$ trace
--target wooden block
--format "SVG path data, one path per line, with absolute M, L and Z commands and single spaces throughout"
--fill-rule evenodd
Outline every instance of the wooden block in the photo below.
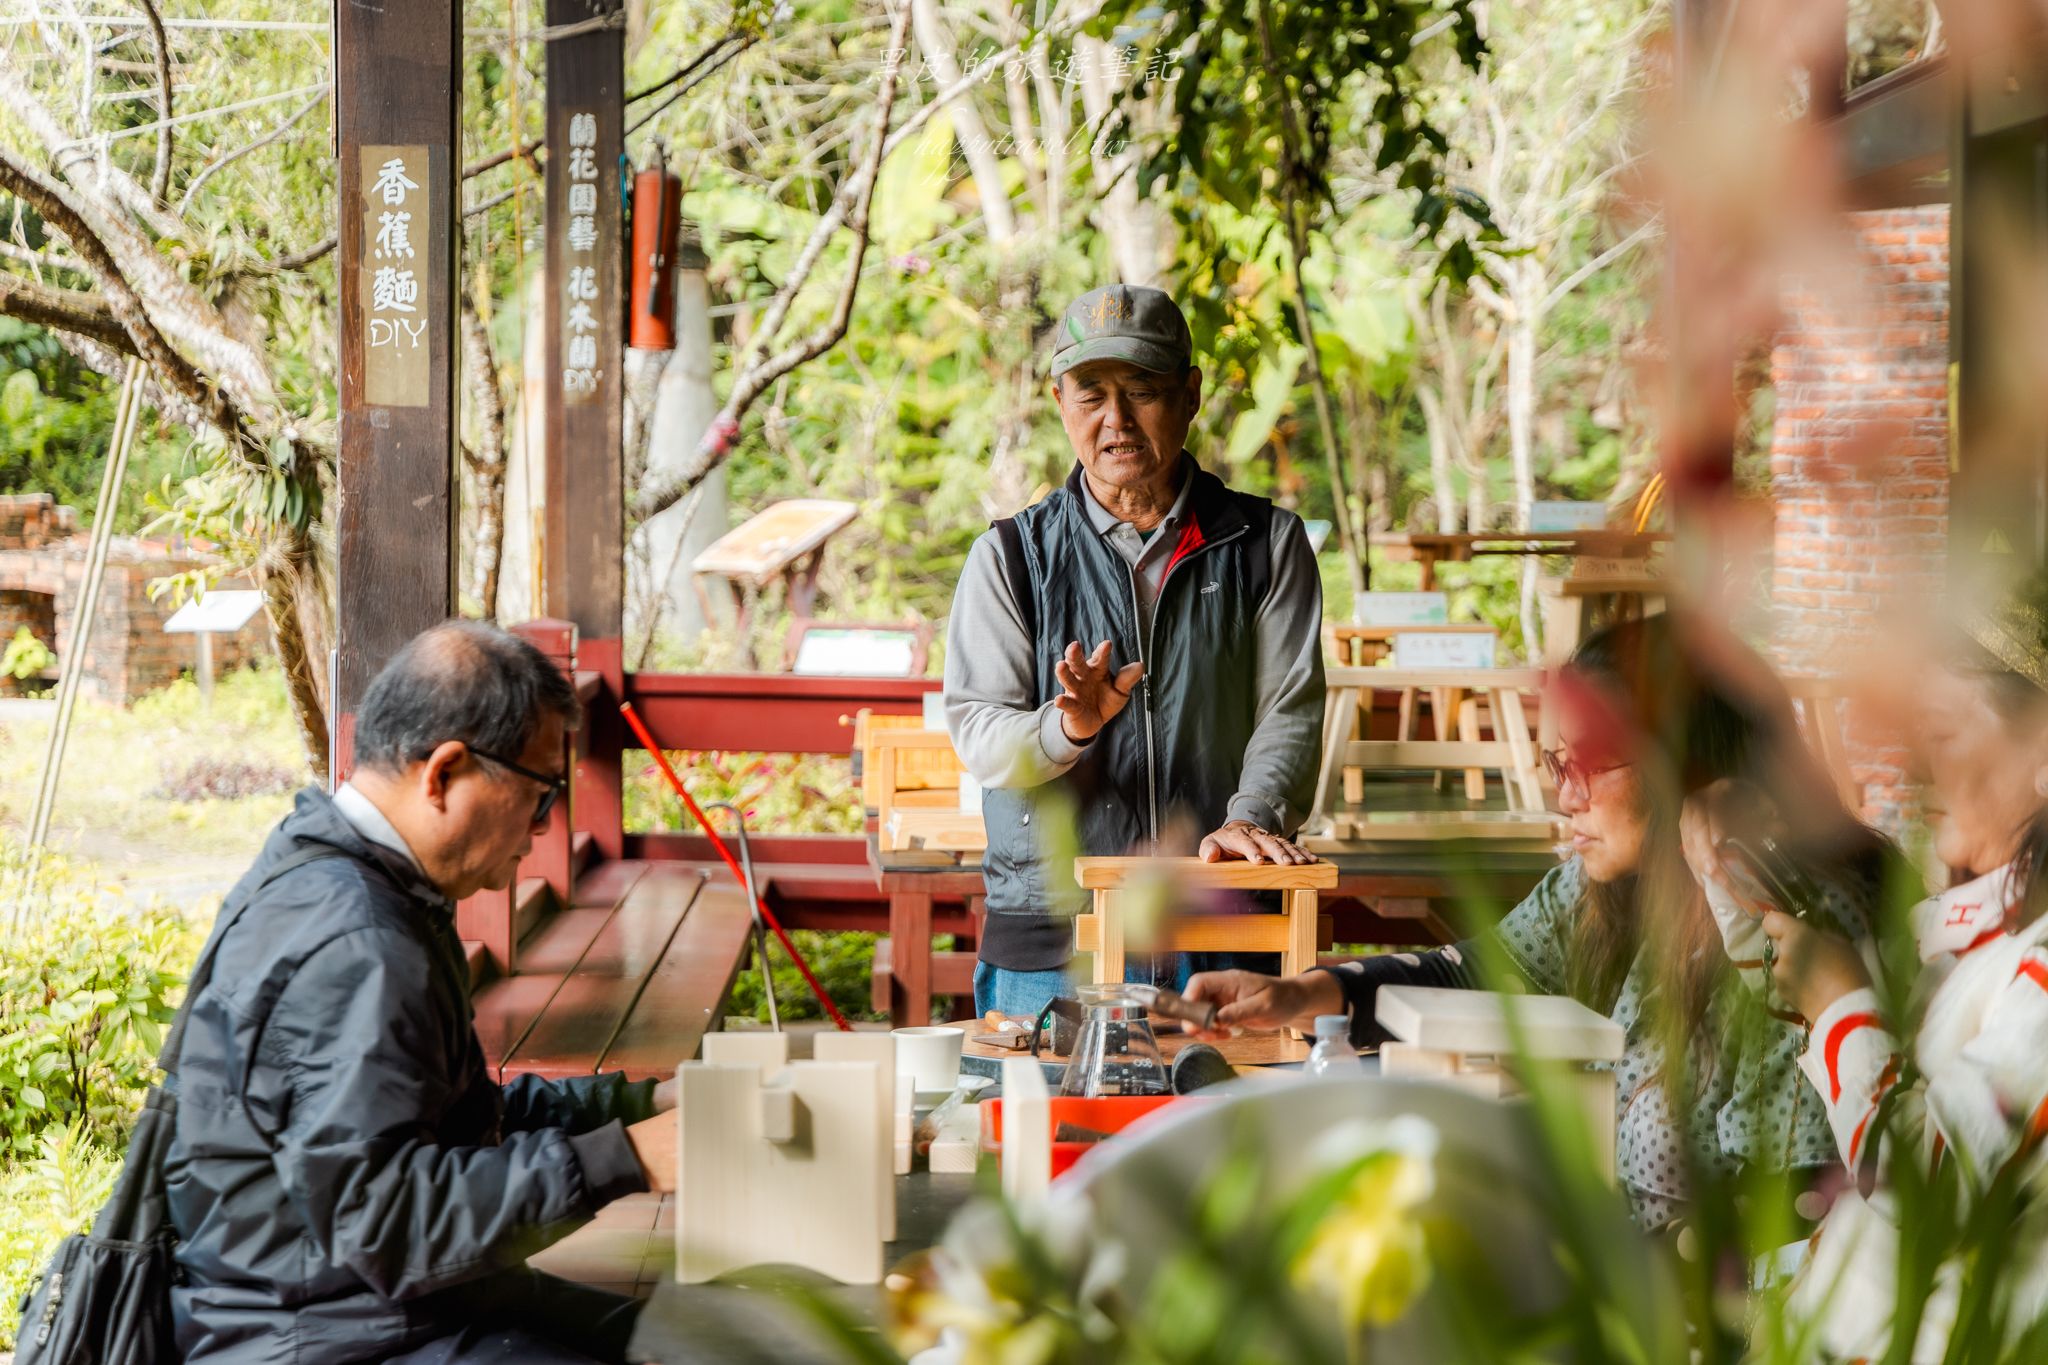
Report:
M 1544 683 L 1543 671 L 1537 668 L 1466 668 L 1456 669 L 1377 667 L 1333 667 L 1326 670 L 1326 687 L 1332 690 L 1342 687 L 1377 691 L 1448 688 L 1487 691 L 1509 688 L 1532 692 L 1540 691 Z
M 1162 941 L 1142 946 L 1139 951 L 1182 952 L 1266 952 L 1287 954 L 1295 945 L 1295 930 L 1288 915 L 1263 913 L 1193 913 L 1173 915 L 1165 926 Z M 1101 918 L 1096 912 L 1075 916 L 1075 952 L 1102 954 Z M 1309 921 L 1318 946 L 1327 946 L 1332 940 L 1331 917 L 1311 913 Z M 1121 980 L 1121 975 L 1097 978 L 1099 983 Z
M 875 1090 L 876 1146 L 892 1155 L 896 1134 L 895 1119 L 897 1084 L 894 1037 L 889 1033 L 877 1031 L 832 1032 L 818 1034 L 813 1041 L 813 1059 L 823 1062 L 865 1063 L 872 1067 Z M 893 1158 L 889 1166 L 877 1166 L 878 1199 L 884 1241 L 896 1240 L 896 1208 Z
M 1383 986 L 1377 994 L 1375 1017 L 1398 1040 L 1426 1048 L 1462 1054 L 1519 1055 L 1541 1059 L 1580 1061 L 1617 1061 L 1622 1055 L 1625 1034 L 1618 1024 L 1569 997 L 1528 995 L 1409 986 Z M 1507 1010 L 1513 1010 L 1520 1027 L 1519 1049 L 1505 1022 Z
M 912 1169 L 914 1154 L 915 1120 L 915 1091 L 912 1079 L 906 1076 L 898 1076 L 893 1089 L 892 1134 L 894 1147 L 892 1169 L 895 1176 L 908 1175 Z
M 781 1032 L 719 1031 L 705 1034 L 701 1047 L 701 1059 L 708 1064 L 753 1066 L 760 1069 L 764 1082 L 773 1082 L 789 1064 L 789 1036 Z
M 1286 909 L 1287 937 L 1282 960 L 1282 976 L 1291 976 L 1307 971 L 1315 965 L 1325 922 L 1318 914 L 1318 893 L 1313 890 L 1293 890 L 1282 893 Z
M 1004 1196 L 1018 1206 L 1033 1206 L 1044 1203 L 1051 1182 L 1051 1127 L 1048 1089 L 1044 1074 L 1035 1058 L 1004 1058 L 1001 1081 L 1004 1107 L 1004 1139 L 1000 1170 Z
M 760 1135 L 768 1142 L 782 1144 L 796 1141 L 799 1118 L 795 1092 L 785 1085 L 767 1084 L 758 1093 L 760 1109 Z
M 1333 864 L 1321 862 L 1298 865 L 1252 864 L 1238 860 L 1210 863 L 1198 858 L 1084 857 L 1076 859 L 1075 872 L 1078 885 L 1087 890 L 1119 890 L 1145 879 L 1163 879 L 1182 887 L 1208 889 L 1333 889 L 1338 883 L 1338 870 Z
M 1453 771 L 1465 769 L 1508 769 L 1515 763 L 1513 751 L 1505 741 L 1416 740 L 1412 741 L 1354 741 L 1345 744 L 1339 760 L 1343 765 L 1377 769 L 1415 771 Z
M 851 1284 L 876 1284 L 882 1273 L 882 1238 L 876 1169 L 888 1160 L 878 1141 L 872 1064 L 800 1061 L 789 1064 L 781 1082 L 802 1112 L 790 1141 L 768 1142 L 760 1130 L 762 1082 L 755 1067 L 685 1064 L 679 1072 L 676 1240 L 678 1281 L 697 1284 L 735 1269 L 772 1262 L 803 1266 Z

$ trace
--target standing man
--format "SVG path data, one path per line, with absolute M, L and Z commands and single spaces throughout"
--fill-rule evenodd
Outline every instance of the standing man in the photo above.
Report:
M 1117 284 L 1083 294 L 1061 319 L 1052 362 L 1052 394 L 1078 462 L 1064 486 L 978 539 L 961 574 L 951 618 L 945 681 L 947 724 L 961 760 L 985 789 L 987 913 L 975 978 L 976 1010 L 1031 1015 L 1066 987 L 1075 913 L 1085 907 L 1068 862 L 1074 854 L 1185 853 L 1197 844 L 1202 858 L 1300 864 L 1314 859 L 1289 840 L 1307 813 L 1319 762 L 1324 694 L 1320 577 L 1299 517 L 1226 487 L 1183 449 L 1202 396 L 1188 325 L 1174 300 L 1159 290 Z M 1132 958 L 1128 976 L 1175 985 L 1236 955 L 1208 954 L 1164 964 Z
M 468 971 L 452 918 L 454 902 L 483 888 L 505 888 L 567 785 L 563 740 L 578 703 L 561 671 L 529 643 L 487 625 L 452 621 L 412 639 L 373 680 L 356 717 L 356 775 L 333 795 L 305 789 L 228 899 L 212 939 L 213 975 L 183 1006 L 177 1118 L 164 1169 L 182 1279 L 172 1296 L 179 1351 L 187 1361 L 329 1365 L 368 1360 L 448 1365 L 471 1361 L 573 1362 L 622 1359 L 639 1303 L 526 1270 L 523 1260 L 622 1194 L 673 1183 L 627 1125 L 673 1105 L 673 1083 L 627 1082 L 617 1074 L 499 1085 L 490 1075 L 470 1015 Z

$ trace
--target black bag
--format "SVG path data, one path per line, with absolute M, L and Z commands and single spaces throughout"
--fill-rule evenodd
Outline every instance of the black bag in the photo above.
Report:
M 112 1192 L 89 1233 L 70 1235 L 60 1243 L 48 1267 L 22 1299 L 15 1365 L 156 1365 L 177 1360 L 169 1292 L 180 1274 L 174 1258 L 175 1236 L 168 1214 L 163 1162 L 174 1135 L 177 1105 L 173 1089 L 187 1016 L 181 1008 L 157 1062 L 167 1082 L 148 1091 Z M 239 903 L 222 913 L 227 917 L 194 970 L 185 998 L 188 1006 L 208 985 L 218 944 L 261 890 L 294 868 L 341 851 L 317 845 L 287 856 Z

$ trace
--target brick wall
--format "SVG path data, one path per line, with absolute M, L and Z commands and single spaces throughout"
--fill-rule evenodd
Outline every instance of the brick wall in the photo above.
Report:
M 120 705 L 174 680 L 197 663 L 195 637 L 164 634 L 163 626 L 175 609 L 167 598 L 152 602 L 148 588 L 153 581 L 203 565 L 202 557 L 161 544 L 117 537 L 111 542 L 94 625 L 82 660 L 81 694 Z M 85 574 L 89 540 L 77 532 L 74 510 L 56 505 L 47 493 L 0 498 L 0 648 L 21 623 L 56 651 L 58 673 L 74 665 L 74 620 Z M 233 636 L 216 636 L 212 648 L 217 672 L 245 663 L 269 651 L 268 629 L 260 613 Z M 245 582 L 226 580 L 221 587 L 247 587 Z
M 1837 647 L 1875 638 L 1890 611 L 1939 589 L 1946 551 L 1948 474 L 1948 210 L 1940 205 L 1851 215 L 1852 271 L 1824 282 L 1791 281 L 1782 301 L 1784 318 L 1771 363 L 1777 405 L 1770 460 L 1774 500 L 1773 624 L 1780 660 L 1789 671 L 1827 672 Z M 1845 718 L 1852 768 L 1865 790 L 1865 817 L 1895 831 L 1915 814 L 1912 792 L 1903 778 L 1901 753 L 1852 713 Z
M 0 495 L 0 549 L 39 549 L 67 538 L 77 532 L 76 512 L 74 508 L 57 504 L 50 494 Z

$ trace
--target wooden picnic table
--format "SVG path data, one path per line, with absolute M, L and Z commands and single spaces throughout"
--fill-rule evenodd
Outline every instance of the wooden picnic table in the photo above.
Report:
M 1548 533 L 1498 532 L 1491 533 L 1375 532 L 1369 542 L 1382 549 L 1389 561 L 1421 563 L 1421 588 L 1426 591 L 1435 589 L 1435 566 L 1442 562 L 1465 562 L 1479 555 L 1567 555 L 1612 558 L 1646 558 L 1661 544 L 1670 540 L 1669 533 L 1607 529 Z

